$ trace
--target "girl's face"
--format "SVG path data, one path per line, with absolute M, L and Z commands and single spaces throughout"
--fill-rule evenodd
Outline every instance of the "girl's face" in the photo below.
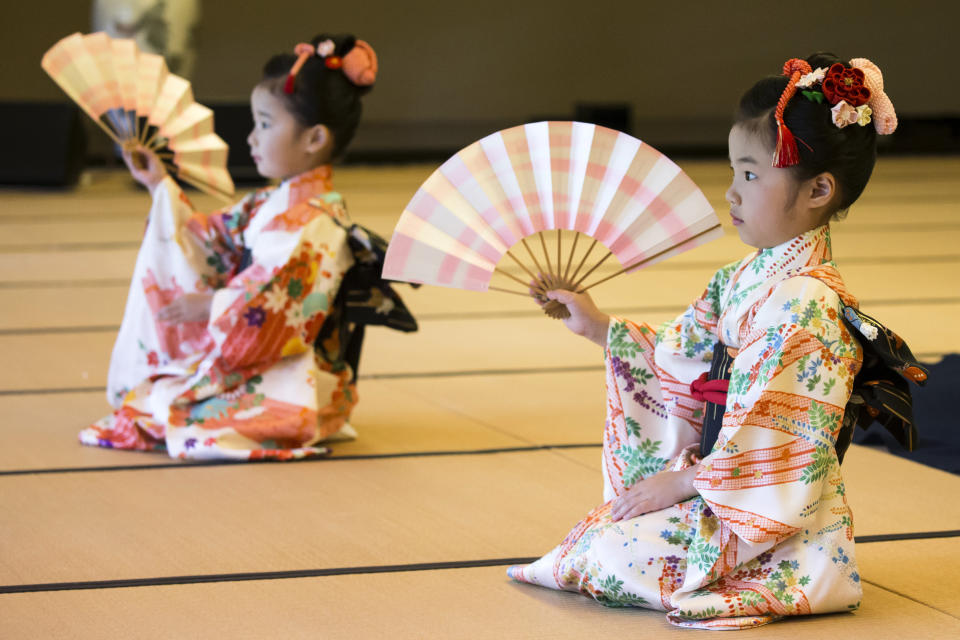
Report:
M 736 124 L 730 131 L 728 142 L 730 162 L 734 173 L 731 185 L 724 196 L 730 205 L 730 214 L 741 239 L 744 243 L 757 248 L 767 248 L 776 246 L 820 225 L 822 211 L 811 209 L 809 198 L 804 197 L 810 186 L 796 181 L 790 170 L 772 167 L 773 150 L 766 147 L 760 136 Z
M 318 150 L 316 137 L 317 127 L 303 127 L 287 109 L 282 100 L 262 86 L 258 85 L 253 90 L 251 96 L 251 107 L 254 123 L 254 127 L 247 139 L 258 173 L 265 177 L 275 179 L 285 179 L 315 168 L 318 164 Z

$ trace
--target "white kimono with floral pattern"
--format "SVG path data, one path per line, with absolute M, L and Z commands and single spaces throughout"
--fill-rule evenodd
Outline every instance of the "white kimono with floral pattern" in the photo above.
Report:
M 195 212 L 187 197 L 172 179 L 166 178 L 153 193 L 153 204 L 133 275 L 123 320 L 110 361 L 107 396 L 116 411 L 79 433 L 83 444 L 140 450 L 164 449 L 174 458 L 290 458 L 323 452 L 313 444 L 342 429 L 356 400 L 349 365 L 320 359 L 312 344 L 333 303 L 343 275 L 353 262 L 344 231 L 334 220 L 347 221 L 340 195 L 332 191 L 330 166 L 322 166 L 272 187 L 255 191 L 234 206 L 209 215 Z M 168 323 L 157 318 L 158 311 L 183 295 L 198 292 L 213 294 L 209 322 Z M 338 353 L 336 344 L 325 345 L 330 353 Z
M 854 377 L 863 362 L 860 346 L 841 323 L 841 300 L 855 306 L 831 260 L 829 228 L 823 225 L 774 248 L 761 250 L 717 272 L 704 293 L 680 317 L 658 329 L 617 319 L 610 321 L 606 353 L 608 409 L 603 442 L 604 503 L 585 517 L 554 550 L 531 565 L 510 567 L 507 574 L 519 581 L 584 593 L 610 606 L 632 605 L 665 610 L 672 624 L 705 628 L 741 628 L 761 625 L 784 616 L 855 610 L 862 593 L 853 551 L 853 522 L 834 445 Z M 641 479 L 664 470 L 680 470 L 697 463 L 704 404 L 691 398 L 689 384 L 709 369 L 714 348 L 721 343 L 736 351 L 720 436 L 695 479 L 696 497 L 671 507 L 617 523 L 610 520 L 610 500 Z

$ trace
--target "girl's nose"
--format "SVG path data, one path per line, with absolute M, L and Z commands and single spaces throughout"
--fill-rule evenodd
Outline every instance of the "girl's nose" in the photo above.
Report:
M 251 148 L 254 146 L 254 137 L 255 129 L 252 129 L 248 136 L 246 140 L 248 144 Z
M 737 193 L 734 188 L 733 184 L 727 189 L 725 194 L 725 198 L 728 203 L 732 205 L 735 205 L 739 203 L 739 198 Z

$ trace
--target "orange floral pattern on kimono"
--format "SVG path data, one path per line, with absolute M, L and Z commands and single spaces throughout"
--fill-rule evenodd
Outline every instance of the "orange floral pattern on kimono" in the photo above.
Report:
M 340 195 L 332 191 L 330 167 L 324 166 L 273 187 L 256 191 L 231 208 L 208 215 L 195 212 L 186 196 L 170 178 L 157 189 L 130 289 L 125 314 L 111 360 L 107 394 L 116 411 L 81 432 L 80 438 L 85 444 L 130 449 L 163 449 L 178 458 L 296 458 L 325 451 L 315 444 L 343 428 L 357 399 L 349 365 L 335 360 L 332 364 L 313 350 L 316 337 L 329 312 L 343 275 L 353 262 L 343 229 L 336 223 L 348 220 Z M 156 318 L 159 310 L 185 294 L 206 292 L 213 295 L 209 322 L 167 323 Z M 324 350 L 335 354 L 339 345 L 324 345 Z

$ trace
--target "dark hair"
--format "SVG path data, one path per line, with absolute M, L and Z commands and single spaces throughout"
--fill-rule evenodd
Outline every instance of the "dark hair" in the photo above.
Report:
M 361 97 L 369 91 L 371 87 L 354 85 L 340 69 L 328 69 L 320 56 L 310 56 L 297 74 L 293 93 L 288 94 L 283 90 L 287 77 L 297 58 L 293 53 L 275 55 L 265 64 L 261 84 L 284 102 L 287 108 L 301 124 L 308 127 L 323 123 L 330 131 L 333 138 L 332 159 L 340 159 L 353 137 L 360 120 L 362 109 Z M 312 47 L 328 39 L 335 43 L 334 55 L 342 58 L 354 48 L 356 41 L 355 36 L 342 34 L 337 35 L 319 34 L 311 40 Z
M 876 159 L 876 131 L 874 125 L 860 126 L 855 124 L 840 129 L 832 123 L 831 105 L 808 100 L 799 89 L 784 108 L 784 121 L 797 140 L 800 161 L 798 165 L 790 167 L 798 181 L 806 180 L 824 172 L 829 172 L 836 178 L 839 195 L 837 211 L 844 211 L 853 204 L 863 191 L 871 175 Z M 735 117 L 735 124 L 743 126 L 754 133 L 761 135 L 772 153 L 776 145 L 776 126 L 774 110 L 788 82 L 788 76 L 766 76 L 742 95 Z M 839 61 L 849 67 L 849 61 L 842 60 L 830 53 L 815 53 L 806 59 L 812 68 L 828 67 Z

